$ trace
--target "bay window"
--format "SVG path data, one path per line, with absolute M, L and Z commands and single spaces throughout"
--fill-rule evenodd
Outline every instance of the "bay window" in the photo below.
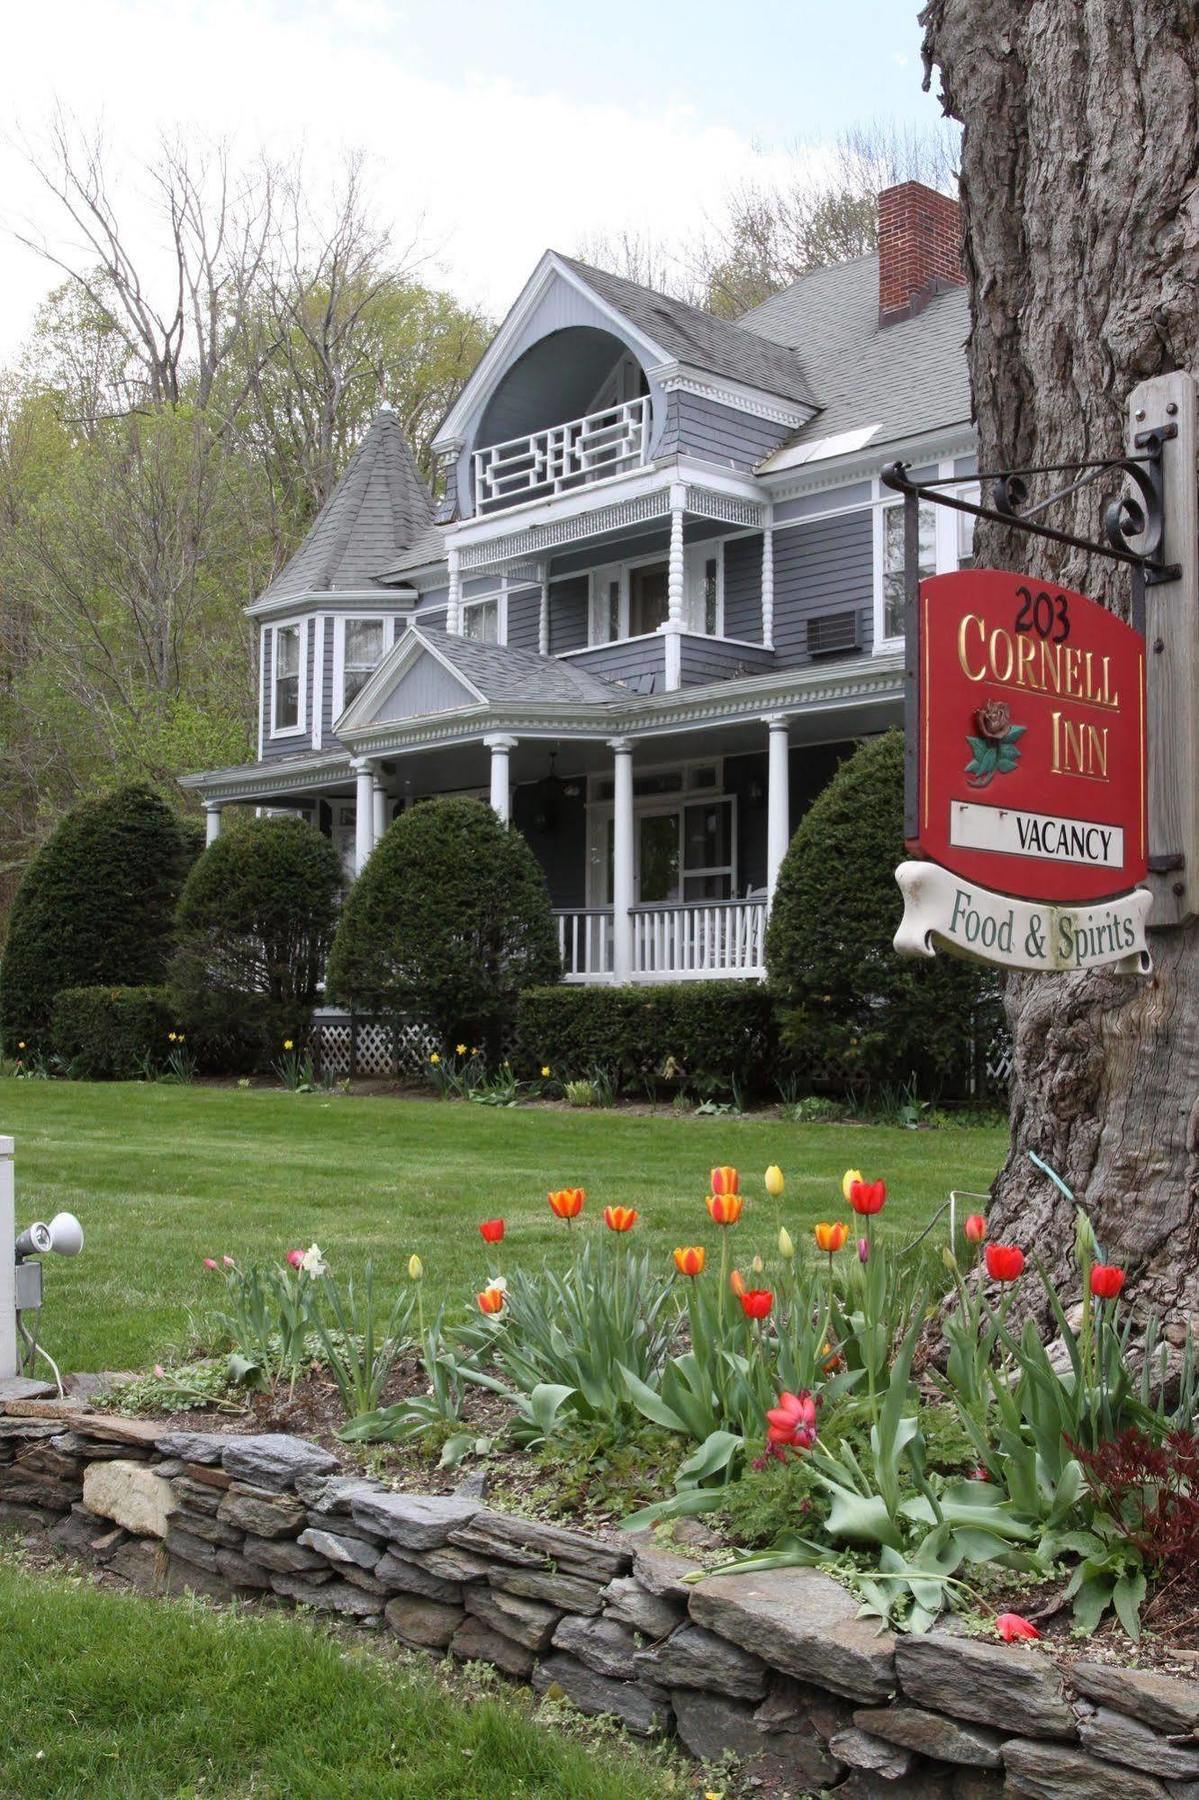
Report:
M 342 710 L 349 706 L 361 690 L 381 660 L 384 652 L 384 619 L 359 619 L 351 618 L 344 621 L 343 681 L 342 686 Z
M 273 635 L 273 652 L 271 730 L 273 735 L 299 731 L 303 724 L 302 713 L 303 627 L 297 623 L 275 627 Z

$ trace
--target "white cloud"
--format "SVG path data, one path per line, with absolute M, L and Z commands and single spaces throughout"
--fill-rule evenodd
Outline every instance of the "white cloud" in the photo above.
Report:
M 555 92 L 522 93 L 512 83 L 454 65 L 451 31 L 446 66 L 434 77 L 404 57 L 402 14 L 383 0 L 334 0 L 322 10 L 289 15 L 270 0 L 59 0 L 6 17 L 6 60 L 0 75 L 0 111 L 22 131 L 35 136 L 58 101 L 85 121 L 102 113 L 115 148 L 134 159 L 150 151 L 161 130 L 230 135 L 247 151 L 261 142 L 280 152 L 302 145 L 313 180 L 349 146 L 363 146 L 372 156 L 375 193 L 404 242 L 422 215 L 440 276 L 462 295 L 499 313 L 511 302 L 543 248 L 571 250 L 591 234 L 627 231 L 683 239 L 701 229 L 728 188 L 763 166 L 751 143 L 729 127 L 704 122 L 691 105 L 665 103 L 657 110 L 629 108 L 616 93 L 582 105 Z M 0 355 L 10 352 L 49 282 L 46 266 L 10 241 L 0 240 L 0 281 L 8 302 L 0 322 Z M 0 150 L 0 216 L 50 216 L 11 142 Z

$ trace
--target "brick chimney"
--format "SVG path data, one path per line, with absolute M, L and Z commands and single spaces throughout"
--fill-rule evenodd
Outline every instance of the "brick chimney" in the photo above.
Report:
M 881 326 L 916 315 L 933 295 L 965 281 L 962 265 L 962 231 L 960 209 L 957 200 L 912 180 L 882 191 L 878 197 L 879 317 Z

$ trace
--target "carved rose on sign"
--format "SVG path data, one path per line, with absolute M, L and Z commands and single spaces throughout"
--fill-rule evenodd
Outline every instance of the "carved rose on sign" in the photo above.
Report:
M 998 742 L 1005 738 L 1011 725 L 1011 714 L 1009 705 L 1002 701 L 991 699 L 976 712 L 976 722 L 980 735 L 985 739 Z
M 976 711 L 975 720 L 978 735 L 966 735 L 972 757 L 964 770 L 971 786 L 978 788 L 986 787 L 996 774 L 1010 773 L 1017 767 L 1020 755 L 1018 742 L 1028 727 L 1012 724 L 1010 708 L 1006 702 L 992 698 Z

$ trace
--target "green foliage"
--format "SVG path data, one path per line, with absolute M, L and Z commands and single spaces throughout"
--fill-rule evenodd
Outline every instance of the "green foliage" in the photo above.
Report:
M 168 1054 L 168 1035 L 173 1021 L 169 994 L 163 987 L 80 987 L 63 989 L 54 998 L 51 1027 L 53 1047 L 75 1076 L 92 1080 L 129 1080 L 162 1066 Z
M 390 827 L 352 888 L 343 910 L 329 963 L 328 986 L 332 996 L 365 1011 L 413 1015 L 428 1024 L 446 1046 L 458 1040 L 494 1048 L 524 989 L 558 976 L 558 957 L 545 878 L 521 834 L 502 825 L 488 806 L 470 799 L 433 800 L 408 808 Z
M 658 986 L 534 988 L 522 995 L 517 1014 L 520 1045 L 528 1063 L 550 1065 L 560 1080 L 594 1079 L 597 1068 L 607 1070 L 618 1089 L 639 1089 L 662 1082 L 682 1081 L 694 1093 L 765 1090 L 775 1049 L 770 999 L 762 985 L 736 981 L 697 981 Z
M 935 1092 L 964 1090 L 977 1054 L 984 1052 L 1000 1019 L 993 978 L 977 966 L 942 955 L 920 963 L 897 955 L 891 945 L 902 907 L 893 872 L 903 858 L 903 738 L 895 731 L 867 741 L 840 769 L 801 822 L 784 861 L 767 932 L 766 955 L 770 986 L 777 1003 L 784 1048 L 804 1082 L 861 1091 L 915 1080 L 920 1089 Z
M 288 1039 L 301 1042 L 308 1031 L 334 929 L 342 876 L 338 856 L 330 841 L 299 819 L 263 818 L 223 834 L 201 855 L 181 895 L 177 916 L 178 945 L 169 974 L 178 1012 L 200 1061 L 219 1068 L 267 1067 Z
M 80 805 L 69 813 L 27 870 L 14 901 L 0 973 L 0 1035 L 9 1047 L 24 1039 L 29 1054 L 48 1049 L 54 997 L 63 989 L 89 986 L 144 987 L 163 982 L 171 949 L 173 914 L 192 854 L 193 839 L 161 797 L 146 786 L 133 785 Z

